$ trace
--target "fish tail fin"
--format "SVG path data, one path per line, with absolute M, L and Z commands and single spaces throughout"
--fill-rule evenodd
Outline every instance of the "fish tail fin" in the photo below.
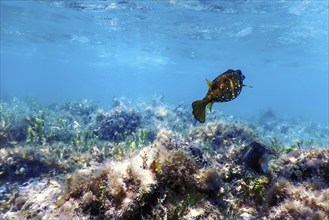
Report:
M 196 119 L 200 122 L 203 123 L 205 122 L 206 112 L 206 106 L 208 105 L 209 101 L 206 99 L 202 99 L 204 100 L 198 100 L 192 103 L 193 112 L 192 112 L 195 118 Z

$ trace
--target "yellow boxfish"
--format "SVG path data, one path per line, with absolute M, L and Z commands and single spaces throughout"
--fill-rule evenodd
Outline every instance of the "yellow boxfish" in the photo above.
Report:
M 209 86 L 208 92 L 205 98 L 201 100 L 198 100 L 192 103 L 193 113 L 194 116 L 199 122 L 204 123 L 206 114 L 206 105 L 211 110 L 214 102 L 227 102 L 232 100 L 236 98 L 241 92 L 243 85 L 244 87 L 243 81 L 245 77 L 240 70 L 234 70 L 230 69 L 220 75 L 211 82 L 207 80 L 208 88 Z

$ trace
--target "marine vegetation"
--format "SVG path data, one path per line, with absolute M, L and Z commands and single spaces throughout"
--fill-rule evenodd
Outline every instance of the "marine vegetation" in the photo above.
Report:
M 122 99 L 116 99 L 113 106 L 108 109 L 92 105 L 85 101 L 76 101 L 60 105 L 43 106 L 31 101 L 23 101 L 16 99 L 9 101 L 1 101 L 1 108 L 0 183 L 0 219 L 200 219 L 326 219 L 329 212 L 328 200 L 329 196 L 329 139 L 328 128 L 296 120 L 294 122 L 274 116 L 269 119 L 267 124 L 275 125 L 272 129 L 263 123 L 257 124 L 257 119 L 250 121 L 216 113 L 209 115 L 205 124 L 196 124 L 189 107 L 182 104 L 175 106 L 166 105 L 162 98 L 155 97 L 155 100 L 132 102 Z M 289 130 L 289 137 L 283 136 L 283 126 Z
M 115 106 L 110 112 L 98 112 L 95 118 L 96 124 L 93 131 L 101 140 L 116 141 L 116 142 L 120 141 L 120 135 L 124 135 L 126 133 L 130 133 L 136 131 L 141 125 L 141 115 L 133 109 L 123 104 Z
M 28 143 L 39 144 L 43 144 L 43 146 L 46 142 L 45 127 L 45 123 L 43 119 L 38 117 L 37 117 L 32 121 L 34 121 L 34 125 L 29 127 L 27 133 L 27 141 Z
M 205 122 L 206 110 L 206 106 L 208 106 L 209 110 L 212 111 L 212 106 L 214 102 L 227 102 L 232 100 L 239 96 L 241 92 L 243 85 L 244 87 L 243 81 L 245 77 L 240 70 L 234 70 L 230 69 L 220 75 L 211 82 L 207 80 L 208 87 L 208 91 L 204 99 L 195 101 L 192 104 L 194 118 L 203 124 Z

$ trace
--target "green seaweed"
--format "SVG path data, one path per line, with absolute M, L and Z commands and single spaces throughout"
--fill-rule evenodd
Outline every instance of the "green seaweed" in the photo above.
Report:
M 78 131 L 72 138 L 72 142 L 73 146 L 80 149 L 81 150 L 87 150 L 88 148 L 89 147 L 94 145 L 98 140 L 99 139 L 97 135 L 93 134 L 89 134 L 91 133 L 88 131 L 83 131 L 85 132 Z
M 182 201 L 175 209 L 171 215 L 169 212 L 168 219 L 171 220 L 178 220 L 182 219 L 185 214 L 187 213 L 188 209 L 194 206 L 203 199 L 205 198 L 205 195 L 198 193 L 191 193 L 193 194 L 188 194 L 185 200 Z
M 149 135 L 149 131 L 142 129 L 141 129 L 137 131 L 132 135 L 128 137 L 127 136 L 126 142 L 130 150 L 140 149 L 145 146 L 150 144 Z
M 118 143 L 118 144 L 113 141 L 112 144 L 112 154 L 115 160 L 120 160 L 124 158 L 126 154 L 126 151 L 123 143 Z
M 78 147 L 81 143 L 81 133 L 79 130 L 72 139 L 72 142 L 73 146 Z
M 117 160 L 123 159 L 127 153 L 137 150 L 141 149 L 146 146 L 150 144 L 150 133 L 148 130 L 140 129 L 132 134 L 128 132 L 126 132 L 122 134 L 117 133 L 116 140 L 123 140 L 118 143 L 116 141 L 112 141 L 111 146 L 112 144 L 112 147 L 113 157 Z
M 272 153 L 275 158 L 278 158 L 281 154 L 285 152 L 285 148 L 281 143 L 276 137 L 272 137 L 271 139 L 270 137 L 271 146 L 270 146 Z
M 293 151 L 299 150 L 301 149 L 303 145 L 303 141 L 297 141 L 297 142 L 289 146 L 285 147 L 284 151 L 285 153 L 289 153 Z
M 47 139 L 46 137 L 45 126 L 45 122 L 42 118 L 36 117 L 35 120 L 34 125 L 29 127 L 28 126 L 27 135 L 27 143 L 38 144 L 46 145 L 45 144 Z
M 267 177 L 263 176 L 253 179 L 254 178 L 250 175 L 248 175 L 247 178 L 239 180 L 236 182 L 239 184 L 240 188 L 244 194 L 244 198 L 246 201 L 250 201 L 250 199 L 254 199 L 257 203 L 260 203 L 264 201 L 265 200 L 265 196 L 266 190 L 268 187 L 270 183 L 270 181 Z
M 85 148 L 88 146 L 89 134 L 88 130 L 87 132 L 86 130 L 83 134 L 83 144 Z
M 285 146 L 276 138 L 274 137 L 272 138 L 270 138 L 271 144 L 271 149 L 272 153 L 275 158 L 279 158 L 281 154 L 285 153 L 289 153 L 293 151 L 298 150 L 302 148 L 304 144 L 304 141 L 298 141 L 291 145 Z

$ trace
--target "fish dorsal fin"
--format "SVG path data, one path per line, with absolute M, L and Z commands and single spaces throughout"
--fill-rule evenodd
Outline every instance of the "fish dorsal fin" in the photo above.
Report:
M 209 91 L 212 87 L 213 82 L 212 84 L 212 82 L 206 79 L 206 81 L 208 85 L 208 86 Z
M 212 108 L 213 102 L 211 102 L 207 104 L 208 109 L 211 111 L 212 111 Z

